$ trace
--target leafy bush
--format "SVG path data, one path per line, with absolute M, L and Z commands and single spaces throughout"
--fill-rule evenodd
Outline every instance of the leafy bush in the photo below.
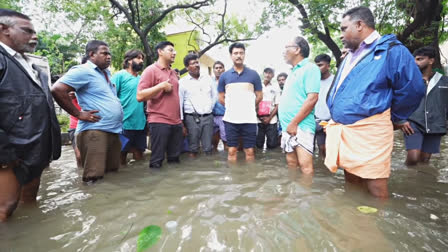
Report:
M 70 119 L 68 115 L 62 114 L 58 115 L 57 116 L 57 117 L 59 124 L 61 128 L 61 132 L 67 132 L 69 128 Z

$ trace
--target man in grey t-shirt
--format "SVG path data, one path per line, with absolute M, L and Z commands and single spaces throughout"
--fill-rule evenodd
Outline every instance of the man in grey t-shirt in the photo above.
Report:
M 318 124 L 323 121 L 330 121 L 331 117 L 326 101 L 327 95 L 333 81 L 334 77 L 330 72 L 330 67 L 331 57 L 326 54 L 321 54 L 315 57 L 315 62 L 319 68 L 321 72 L 321 84 L 318 99 L 315 108 L 316 130 L 315 137 L 319 150 L 319 154 L 324 160 L 326 152 L 325 147 L 326 134 L 323 130 L 322 126 Z

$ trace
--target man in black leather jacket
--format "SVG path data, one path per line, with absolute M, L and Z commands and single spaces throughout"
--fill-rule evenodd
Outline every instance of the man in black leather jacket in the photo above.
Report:
M 54 109 L 53 100 L 48 85 L 48 75 L 36 65 L 24 53 L 34 51 L 37 44 L 37 36 L 29 17 L 20 13 L 5 9 L 0 9 L 0 222 L 5 221 L 16 208 L 19 202 L 28 203 L 35 202 L 40 182 L 40 177 L 44 168 L 48 166 L 51 160 L 59 158 L 61 150 L 60 130 Z
M 433 153 L 439 153 L 441 140 L 442 136 L 446 134 L 447 130 L 448 96 L 448 77 L 432 70 L 436 55 L 436 50 L 432 47 L 423 47 L 418 49 L 414 53 L 415 61 L 421 71 L 426 84 L 426 93 L 416 111 L 409 117 L 407 122 L 400 127 L 404 133 L 407 155 L 406 164 L 410 165 L 414 165 L 420 162 L 428 163 Z

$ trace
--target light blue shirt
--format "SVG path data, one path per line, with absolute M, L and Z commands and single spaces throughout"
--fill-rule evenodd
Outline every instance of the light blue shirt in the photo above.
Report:
M 99 130 L 114 133 L 122 133 L 122 127 L 123 111 L 120 101 L 117 97 L 115 85 L 107 81 L 105 75 L 106 73 L 110 81 L 110 73 L 107 69 L 103 71 L 90 61 L 84 64 L 75 66 L 72 68 L 61 78 L 58 81 L 74 88 L 75 89 L 78 102 L 83 111 L 96 110 L 100 111 L 96 114 L 102 118 L 97 122 L 88 122 L 79 120 L 76 132 L 79 132 L 87 130 Z
M 285 133 L 288 125 L 300 110 L 309 93 L 319 93 L 320 88 L 321 74 L 319 68 L 313 63 L 309 62 L 308 58 L 305 58 L 294 67 L 292 71 L 288 76 L 280 99 L 279 108 L 278 108 L 281 127 Z M 303 130 L 314 134 L 315 130 L 315 126 L 314 109 L 297 125 Z

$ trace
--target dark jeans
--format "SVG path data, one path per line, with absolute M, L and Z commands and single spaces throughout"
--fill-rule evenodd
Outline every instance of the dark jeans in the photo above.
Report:
M 200 117 L 200 122 L 198 123 L 195 121 L 193 116 L 185 113 L 185 121 L 186 127 L 188 131 L 188 135 L 189 151 L 197 154 L 202 143 L 202 151 L 209 154 L 212 150 L 213 126 L 214 127 L 213 115 L 209 114 L 209 115 Z
M 183 137 L 182 128 L 182 124 L 175 125 L 171 125 L 162 123 L 149 123 L 150 136 L 151 140 L 151 150 L 150 167 L 158 168 L 161 167 L 166 153 L 168 162 L 179 162 L 179 158 L 182 148 Z
M 256 146 L 261 149 L 264 147 L 265 139 L 266 137 L 267 139 L 267 148 L 270 149 L 276 148 L 278 145 L 278 132 L 277 123 L 273 124 L 265 124 L 259 123 L 258 126 L 258 132 L 256 142 Z

